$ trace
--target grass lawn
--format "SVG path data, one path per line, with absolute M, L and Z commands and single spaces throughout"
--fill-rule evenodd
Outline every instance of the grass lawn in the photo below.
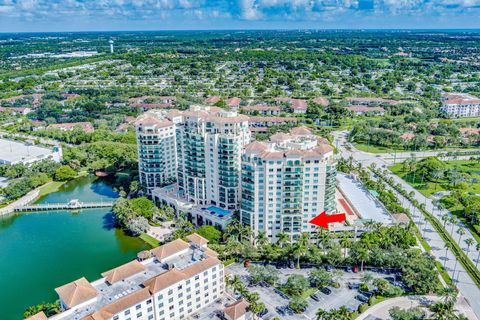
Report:
M 379 146 L 372 145 L 368 145 L 363 143 L 359 143 L 353 142 L 352 145 L 359 150 L 362 151 L 375 154 L 382 153 L 395 153 L 395 150 L 397 153 L 414 152 L 429 152 L 433 151 L 442 152 L 454 152 L 471 151 L 477 149 L 476 147 L 461 147 L 459 146 L 455 147 L 451 147 L 439 149 L 429 149 L 415 150 L 417 151 L 412 150 L 408 150 L 401 148 L 390 148 Z
M 160 244 L 160 242 L 156 239 L 145 233 L 144 233 L 139 236 L 140 240 L 141 239 L 148 244 L 153 247 L 158 247 Z
M 430 197 L 433 194 L 440 191 L 449 191 L 452 189 L 445 178 L 434 182 L 428 181 L 422 181 L 422 177 L 409 172 L 403 171 L 403 166 L 401 163 L 394 165 L 388 167 L 394 173 L 403 179 L 420 192 L 426 196 Z M 467 181 L 468 188 L 465 192 L 472 192 L 480 195 L 480 164 L 478 161 L 466 160 L 457 160 L 455 161 L 445 161 L 448 168 L 454 168 L 463 173 L 467 174 Z M 476 183 L 471 181 L 476 178 Z
M 358 143 L 352 143 L 352 145 L 356 148 L 361 151 L 372 153 L 391 153 L 395 152 L 395 150 L 391 148 L 383 147 L 381 146 L 369 145 Z M 397 152 L 404 152 L 404 150 L 402 149 L 397 149 Z
M 303 292 L 300 298 L 305 299 L 307 299 L 309 296 L 318 291 L 318 288 L 316 288 L 312 287 L 314 288 L 309 288 Z M 280 286 L 276 288 L 285 294 L 291 298 L 293 297 L 287 293 L 282 286 Z
M 308 289 L 302 293 L 301 297 L 302 299 L 306 299 L 313 294 L 318 291 L 318 288 L 310 288 Z
M 50 182 L 40 187 L 39 192 L 39 197 L 45 196 L 46 195 L 50 193 L 58 191 L 59 189 L 65 182 L 53 181 Z

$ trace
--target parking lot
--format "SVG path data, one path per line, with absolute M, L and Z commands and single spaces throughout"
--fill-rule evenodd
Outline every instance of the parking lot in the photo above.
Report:
M 265 303 L 268 313 L 263 316 L 262 319 L 269 320 L 275 317 L 279 317 L 282 319 L 292 320 L 297 319 L 316 319 L 316 313 L 318 309 L 322 309 L 326 310 L 337 309 L 344 306 L 353 311 L 357 309 L 362 302 L 354 298 L 359 294 L 358 290 L 348 288 L 348 283 L 353 283 L 358 284 L 361 282 L 365 272 L 354 273 L 352 272 L 345 272 L 339 281 L 341 285 L 338 289 L 328 286 L 331 291 L 328 295 L 319 291 L 316 294 L 318 301 L 316 301 L 310 297 L 306 299 L 308 306 L 306 310 L 301 314 L 288 314 L 289 309 L 287 307 L 289 302 L 288 297 L 284 297 L 284 295 L 273 287 L 268 285 L 263 286 L 259 285 L 253 286 L 248 286 L 249 290 L 259 293 L 261 301 Z M 230 274 L 238 275 L 244 284 L 249 285 L 249 276 L 248 269 L 240 264 L 236 263 L 226 267 Z M 279 283 L 284 283 L 289 276 L 295 274 L 299 274 L 308 277 L 308 273 L 313 269 L 278 269 L 279 273 Z M 375 277 L 387 277 L 388 275 L 381 273 L 368 271 Z

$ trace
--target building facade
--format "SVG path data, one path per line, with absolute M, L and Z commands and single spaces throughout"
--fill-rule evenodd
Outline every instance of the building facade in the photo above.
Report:
M 447 117 L 452 118 L 472 117 L 476 117 L 480 116 L 480 99 L 474 96 L 468 94 L 460 93 L 448 93 L 442 95 L 442 103 L 441 110 Z
M 196 234 L 192 234 L 188 238 L 189 242 L 178 239 L 149 251 L 147 255 L 143 254 L 144 259 L 133 261 L 103 273 L 101 278 L 91 283 L 84 278 L 79 279 L 56 289 L 60 300 L 63 312 L 48 319 L 53 320 L 138 320 L 174 320 L 185 319 L 221 298 L 225 289 L 223 264 L 216 258 L 217 254 L 207 247 L 207 240 Z
M 140 182 L 151 194 L 153 189 L 161 187 L 176 180 L 181 191 L 186 200 L 196 205 L 203 205 L 212 204 L 219 207 L 232 210 L 237 208 L 240 194 L 240 174 L 241 156 L 244 146 L 250 142 L 251 135 L 248 126 L 248 117 L 216 107 L 192 106 L 188 111 L 169 110 L 152 110 L 143 114 L 136 122 L 137 141 L 139 158 L 139 166 Z
M 269 142 L 253 142 L 246 146 L 242 161 L 242 197 L 240 214 L 242 223 L 250 226 L 255 234 L 264 231 L 271 241 L 277 240 L 278 233 L 283 232 L 288 234 L 293 241 L 303 232 L 314 232 L 317 228 L 308 222 L 322 212 L 335 212 L 336 167 L 333 155 L 333 151 L 328 142 L 312 134 L 310 130 L 304 127 L 298 127 L 291 130 L 289 134 L 279 133 L 272 136 Z
M 240 194 L 240 178 L 241 156 L 244 146 L 250 142 L 251 135 L 248 126 L 248 117 L 234 112 L 215 107 L 206 107 L 194 106 L 182 113 L 183 120 L 178 132 L 178 183 L 179 189 L 183 191 L 186 199 L 197 205 L 204 205 L 211 204 L 226 209 L 233 210 L 237 208 Z
M 171 120 L 165 117 L 165 113 L 153 111 L 145 113 L 136 120 L 136 130 L 138 154 L 139 172 L 140 184 L 145 187 L 150 195 L 153 189 L 174 181 L 177 175 L 176 124 Z

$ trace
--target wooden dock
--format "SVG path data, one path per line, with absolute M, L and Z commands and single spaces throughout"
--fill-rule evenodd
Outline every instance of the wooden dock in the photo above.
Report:
M 112 207 L 114 202 L 77 202 L 75 203 L 66 203 L 44 204 L 28 205 L 15 208 L 15 211 L 39 211 L 60 210 L 72 210 L 92 208 Z

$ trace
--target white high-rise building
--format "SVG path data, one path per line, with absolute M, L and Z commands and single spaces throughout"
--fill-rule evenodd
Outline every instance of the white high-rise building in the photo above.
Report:
M 195 233 L 187 237 L 189 242 L 178 239 L 138 255 L 142 258 L 135 260 L 103 273 L 100 279 L 90 282 L 84 278 L 79 279 L 55 289 L 58 294 L 63 312 L 48 318 L 52 320 L 127 320 L 131 319 L 154 320 L 172 320 L 187 319 L 193 314 L 218 300 L 223 296 L 225 288 L 224 275 L 224 267 L 214 251 L 207 247 L 207 240 Z M 46 315 L 42 312 L 28 319 L 47 319 Z
M 139 117 L 136 123 L 137 139 L 139 159 L 139 171 L 141 184 L 149 190 L 149 195 L 154 188 L 161 187 L 176 179 L 181 193 L 187 201 L 196 205 L 206 205 L 211 204 L 220 208 L 231 210 L 237 209 L 240 197 L 241 157 L 244 146 L 250 142 L 251 136 L 248 125 L 248 117 L 233 111 L 229 111 L 216 107 L 192 106 L 188 111 L 169 110 L 151 110 Z
M 152 110 L 143 114 L 137 119 L 136 125 L 139 171 L 139 177 L 141 185 L 147 188 L 149 195 L 153 189 L 175 181 L 177 174 L 176 126 L 175 122 L 167 118 L 165 113 Z
M 240 195 L 241 157 L 244 146 L 250 142 L 251 135 L 248 126 L 248 116 L 240 115 L 233 111 L 227 111 L 222 108 L 193 106 L 189 110 L 182 113 L 183 122 L 178 135 L 178 185 L 187 199 L 197 205 L 204 205 L 211 204 L 226 209 L 237 209 Z
M 336 169 L 332 148 L 327 141 L 316 136 L 306 127 L 293 128 L 289 133 L 278 133 L 273 135 L 268 142 L 255 141 L 246 146 L 242 161 L 242 193 L 240 214 L 242 223 L 250 226 L 255 235 L 264 231 L 271 241 L 276 241 L 279 232 L 286 232 L 292 239 L 296 239 L 302 232 L 315 232 L 317 228 L 308 222 L 322 212 L 334 212 L 336 207 L 335 201 Z

